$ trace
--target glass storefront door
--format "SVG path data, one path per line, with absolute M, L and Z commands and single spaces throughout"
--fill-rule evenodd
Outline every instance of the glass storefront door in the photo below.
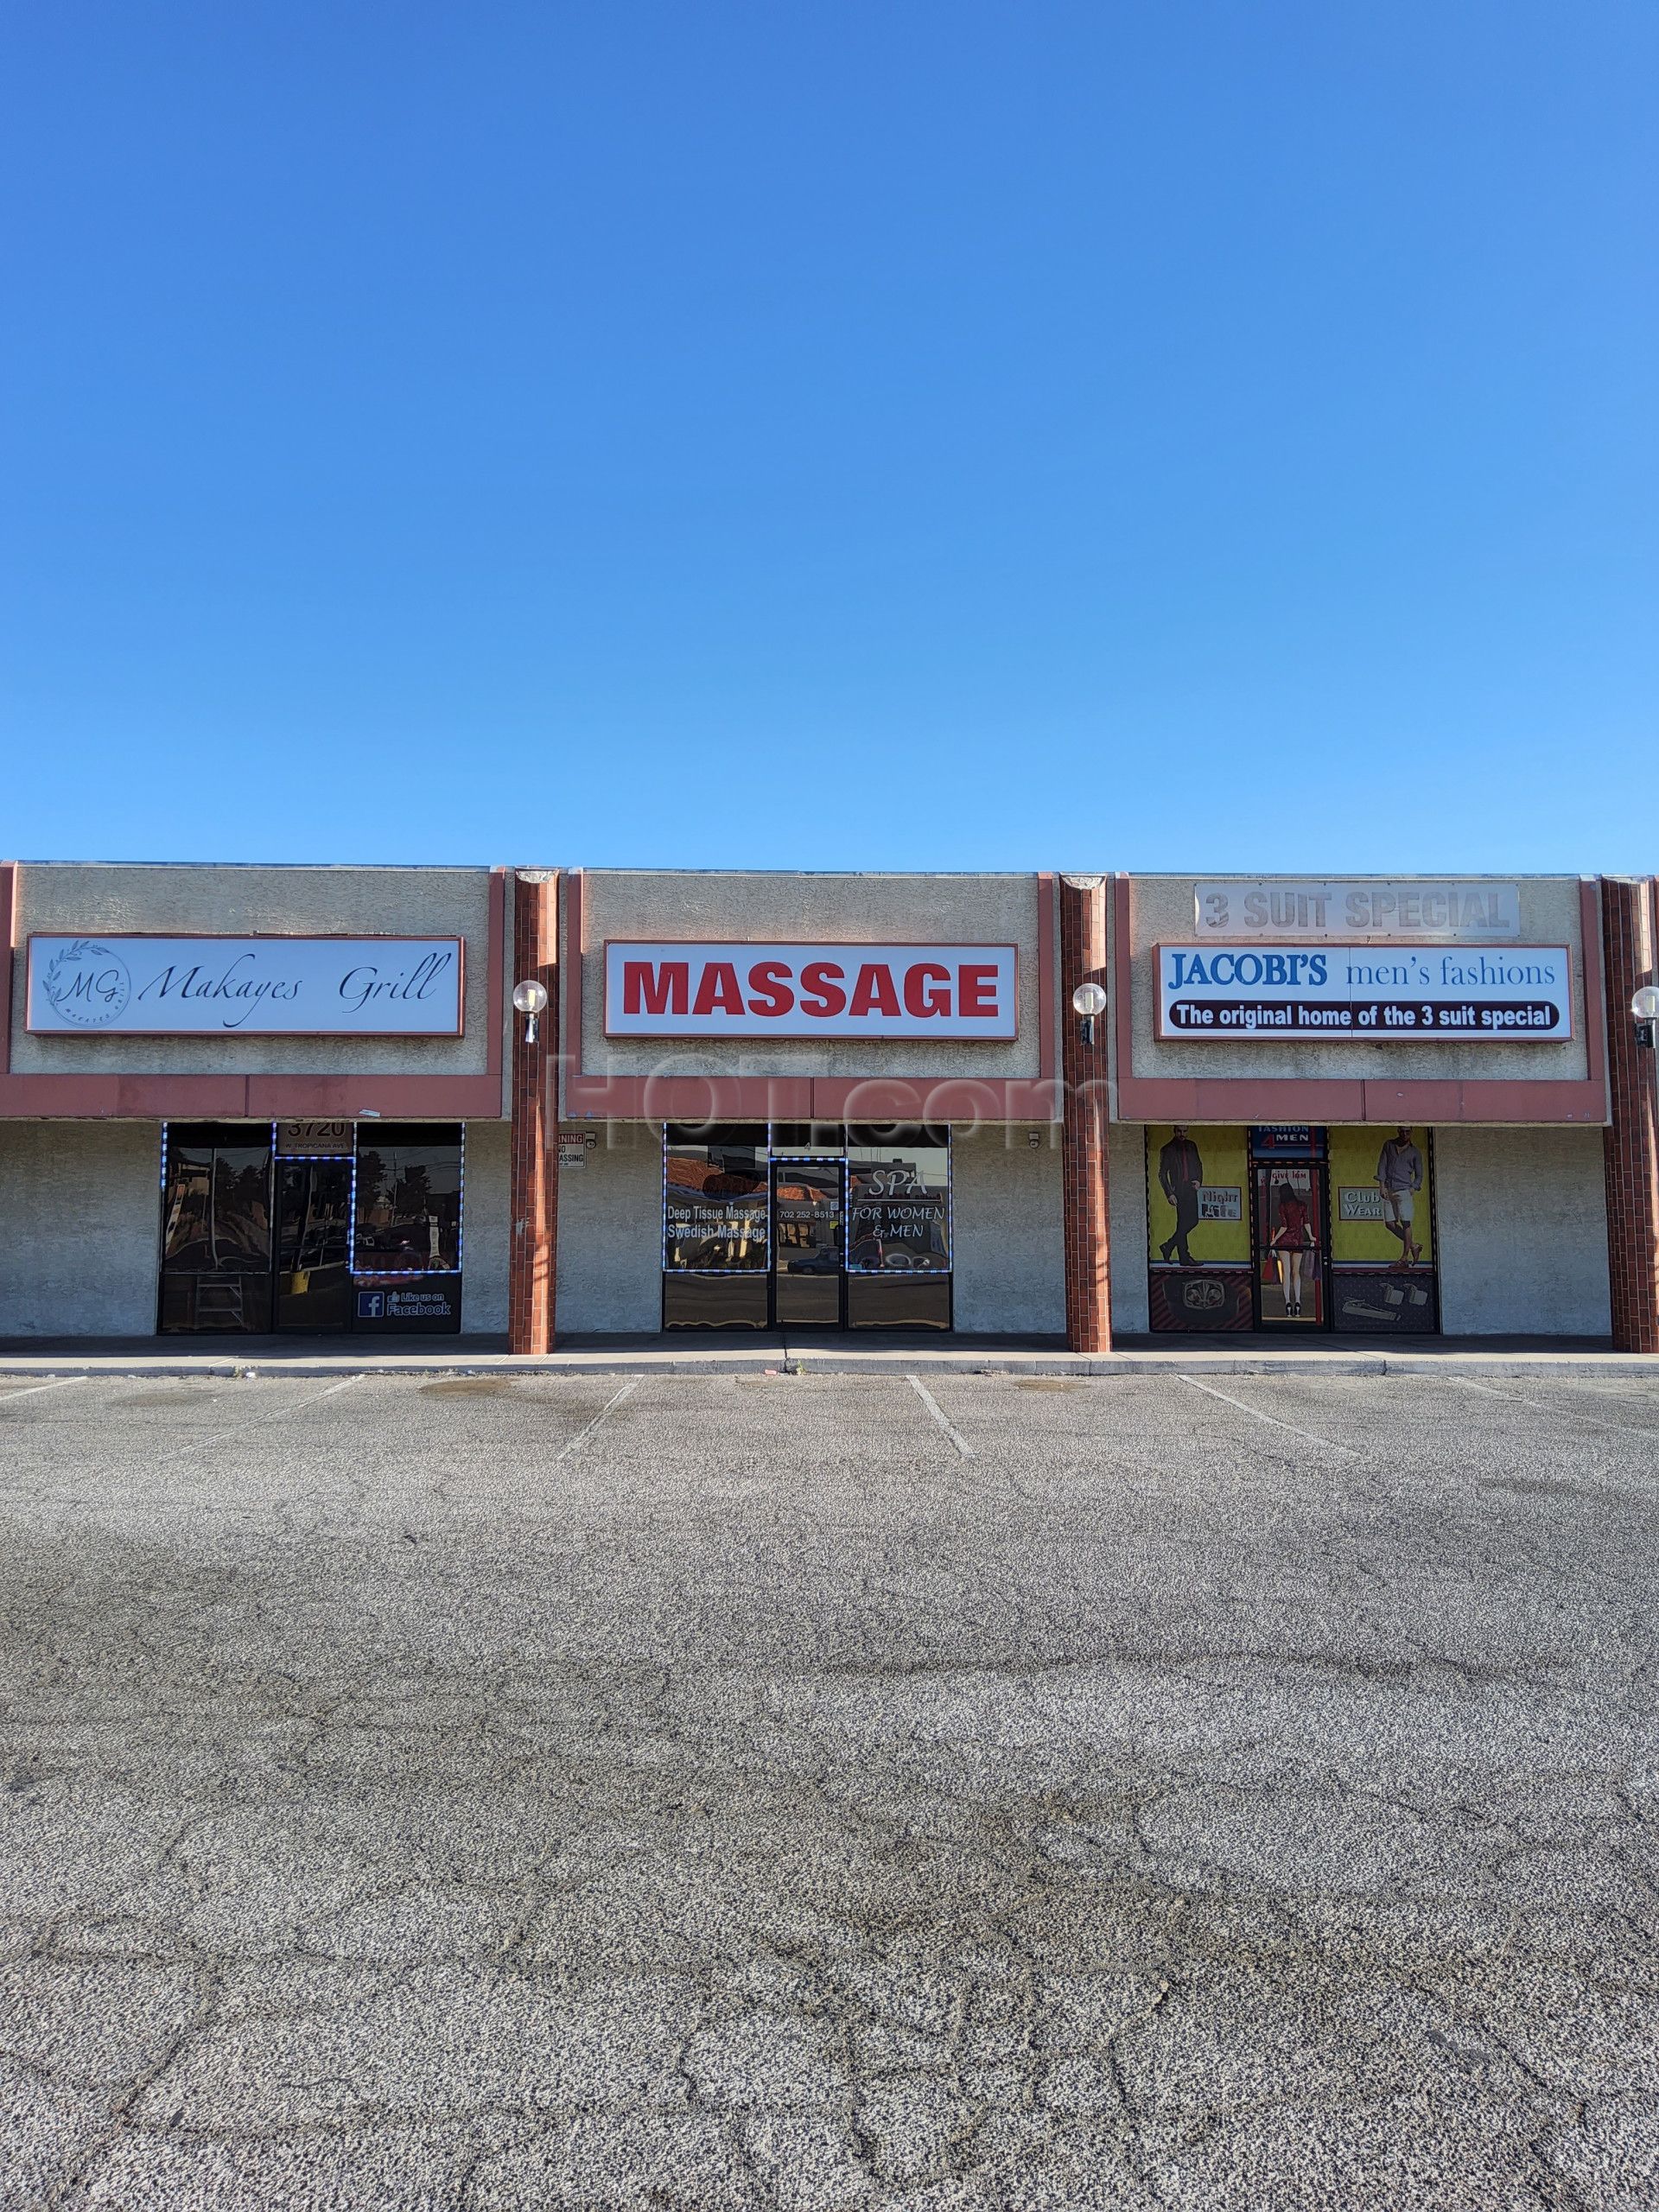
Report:
M 351 1248 L 353 1162 L 350 1158 L 278 1159 L 277 1175 L 276 1325 L 281 1330 L 339 1330 L 349 1327 L 352 1312 Z
M 664 1139 L 663 1316 L 664 1328 L 950 1329 L 952 1323 L 951 1152 L 948 1128 L 776 1123 L 665 1128 Z
M 844 1266 L 842 1164 L 839 1159 L 774 1159 L 772 1165 L 772 1294 L 774 1326 L 838 1328 L 843 1322 Z
M 1256 1312 L 1258 1326 L 1322 1329 L 1329 1324 L 1326 1285 L 1328 1250 L 1325 1131 L 1289 1128 L 1252 1130 L 1251 1160 Z

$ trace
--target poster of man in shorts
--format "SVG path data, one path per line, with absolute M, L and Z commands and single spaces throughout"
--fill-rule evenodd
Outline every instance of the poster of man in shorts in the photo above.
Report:
M 1421 1263 L 1422 1249 L 1414 1234 L 1414 1220 L 1416 1196 L 1422 1192 L 1424 1182 L 1424 1160 L 1408 1128 L 1398 1127 L 1394 1135 L 1384 1141 L 1379 1154 L 1375 1179 L 1381 1192 L 1383 1224 L 1402 1243 L 1401 1255 L 1391 1266 L 1395 1272 Z

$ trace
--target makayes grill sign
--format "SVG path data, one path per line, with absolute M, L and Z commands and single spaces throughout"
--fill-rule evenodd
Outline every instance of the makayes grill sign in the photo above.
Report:
M 1510 1042 L 1563 1040 L 1573 1037 L 1570 955 L 1565 947 L 1485 948 L 1329 944 L 1313 949 L 1205 944 L 1156 947 L 1159 1037 L 1168 1039 L 1313 1039 L 1354 1038 L 1373 1043 L 1452 1039 Z
M 31 1032 L 59 1034 L 453 1036 L 461 1033 L 463 947 L 460 938 L 169 937 L 164 936 L 32 936 L 29 946 L 27 1027 Z
M 923 1038 L 998 1040 L 1016 1037 L 1016 949 L 1010 945 L 664 942 L 608 942 L 605 948 L 605 1032 L 612 1037 Z

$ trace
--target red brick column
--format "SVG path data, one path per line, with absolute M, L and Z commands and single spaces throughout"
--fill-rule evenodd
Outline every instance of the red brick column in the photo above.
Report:
M 543 982 L 550 1003 L 539 1018 L 537 1042 L 524 1041 L 525 1018 L 512 1011 L 511 1231 L 508 1350 L 514 1354 L 546 1353 L 555 1342 L 557 1210 L 556 1091 L 559 999 L 556 874 L 517 874 L 513 884 L 513 942 L 512 985 L 533 978 Z
M 1104 878 L 1062 876 L 1059 880 L 1060 992 L 1058 1011 L 1064 1040 L 1062 1066 L 1064 1083 L 1063 1166 L 1065 1295 L 1068 1344 L 1074 1352 L 1103 1352 L 1110 1350 L 1109 1238 L 1107 1140 L 1109 1119 L 1108 1013 L 1096 1018 L 1093 1042 L 1084 1045 L 1080 1018 L 1071 1010 L 1071 993 L 1081 982 L 1094 981 L 1108 989 Z
M 1637 1046 L 1629 1001 L 1637 987 L 1657 982 L 1655 883 L 1650 879 L 1604 879 L 1601 887 L 1611 1125 L 1605 1131 L 1605 1170 L 1612 1330 L 1616 1349 L 1646 1353 L 1659 1352 L 1659 1073 L 1655 1052 Z

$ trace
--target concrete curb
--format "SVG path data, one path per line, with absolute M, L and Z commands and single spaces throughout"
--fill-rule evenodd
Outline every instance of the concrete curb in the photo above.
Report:
M 741 1351 L 581 1350 L 533 1358 L 499 1353 L 358 1356 L 334 1354 L 234 1357 L 217 1352 L 0 1357 L 0 1383 L 58 1379 L 258 1379 L 337 1380 L 351 1376 L 439 1378 L 461 1375 L 496 1374 L 519 1377 L 760 1375 L 769 1373 L 902 1378 L 912 1373 L 1108 1379 L 1185 1373 L 1206 1376 L 1355 1377 L 1370 1376 L 1546 1381 L 1568 1377 L 1659 1379 L 1659 1357 L 1611 1352 L 1405 1353 L 1395 1351 L 1134 1351 L 1088 1357 L 1061 1352 L 913 1348 L 791 1351 L 775 1347 Z

